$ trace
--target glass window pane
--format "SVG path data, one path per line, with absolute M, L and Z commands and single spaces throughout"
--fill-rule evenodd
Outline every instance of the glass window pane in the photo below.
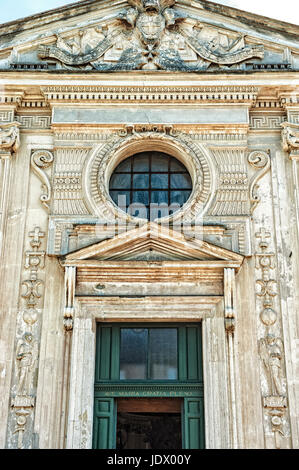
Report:
M 170 164 L 170 170 L 173 172 L 178 172 L 176 171 L 185 172 L 187 171 L 183 164 L 176 159 L 174 158 L 172 158 Z
M 148 189 L 149 187 L 149 175 L 147 174 L 137 174 L 133 175 L 133 188 L 140 189 Z
M 171 204 L 174 203 L 176 203 L 180 205 L 181 206 L 187 201 L 190 195 L 191 191 L 171 191 L 170 196 Z
M 114 172 L 131 172 L 131 158 L 127 158 L 119 164 L 116 168 Z
M 110 181 L 110 189 L 130 189 L 131 181 L 131 175 L 129 174 L 113 174 Z
M 147 360 L 148 338 L 148 329 L 129 329 L 121 328 L 120 351 L 120 380 L 139 379 L 147 379 Z
M 168 179 L 168 174 L 152 174 L 151 177 L 151 187 L 154 189 L 168 189 L 168 184 L 169 186 Z
M 130 204 L 130 192 L 128 191 L 110 191 L 110 195 L 115 204 L 123 210 L 129 206 Z
M 151 328 L 149 331 L 149 351 L 150 379 L 159 379 L 176 380 L 178 376 L 177 363 L 177 328 Z
M 151 203 L 160 204 L 164 203 L 168 204 L 168 191 L 152 191 L 151 194 Z
M 149 170 L 149 155 L 146 153 L 142 153 L 135 155 L 133 161 L 133 172 L 148 172 Z
M 147 191 L 134 191 L 133 194 L 132 202 L 135 203 L 140 203 L 146 205 L 150 204 L 149 203 L 149 192 Z
M 182 189 L 191 189 L 192 185 L 190 176 L 187 174 L 172 174 L 170 178 L 170 188 L 173 189 L 177 189 L 175 188 Z
M 168 172 L 168 163 L 169 159 L 168 155 L 162 153 L 154 152 L 152 154 L 152 158 L 151 171 L 154 172 Z

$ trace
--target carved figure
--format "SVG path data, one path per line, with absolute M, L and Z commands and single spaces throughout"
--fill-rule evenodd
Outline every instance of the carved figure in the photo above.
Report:
M 37 350 L 36 343 L 33 338 L 32 334 L 28 332 L 24 334 L 17 347 L 16 356 L 18 371 L 17 396 L 27 396 L 30 394 L 31 378 L 32 373 L 34 369 L 37 358 Z
M 281 339 L 275 337 L 274 335 L 268 334 L 265 338 L 261 339 L 259 343 L 259 351 L 265 367 L 269 375 L 271 392 L 272 396 L 284 396 L 284 389 L 282 377 L 282 351 L 283 347 Z
M 212 64 L 224 67 L 240 63 L 253 57 L 264 58 L 264 49 L 262 45 L 246 46 L 244 36 L 230 39 L 227 35 L 218 33 L 218 29 L 202 27 L 195 19 L 188 18 L 182 13 L 174 8 L 176 0 L 128 0 L 130 7 L 122 11 L 118 16 L 116 21 L 111 20 L 109 24 L 105 25 L 106 31 L 94 28 L 84 31 L 79 31 L 75 37 L 66 41 L 59 36 L 55 46 L 40 46 L 39 56 L 43 59 L 51 58 L 59 61 L 67 68 L 93 68 L 100 71 L 132 70 L 145 69 L 153 70 L 196 71 L 205 70 Z
M 9 125 L 9 128 L 7 125 L 4 125 L 0 126 L 0 150 L 11 150 L 15 152 L 16 152 L 19 146 L 19 128 L 15 125 Z

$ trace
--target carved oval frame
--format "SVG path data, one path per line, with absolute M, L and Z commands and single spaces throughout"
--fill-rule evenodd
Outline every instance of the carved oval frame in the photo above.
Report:
M 180 160 L 188 170 L 192 179 L 193 189 L 189 199 L 180 209 L 170 216 L 159 218 L 155 222 L 169 224 L 183 222 L 190 222 L 197 218 L 203 217 L 211 203 L 215 192 L 215 171 L 209 154 L 206 148 L 201 144 L 196 143 L 186 134 L 181 133 L 177 135 L 153 131 L 119 135 L 114 134 L 107 143 L 93 151 L 85 168 L 83 179 L 86 199 L 93 214 L 101 217 L 117 219 L 125 223 L 134 223 L 145 222 L 145 219 L 134 217 L 121 210 L 112 200 L 109 193 L 109 181 L 113 171 L 121 161 L 137 153 L 148 150 L 160 151 L 168 154 Z

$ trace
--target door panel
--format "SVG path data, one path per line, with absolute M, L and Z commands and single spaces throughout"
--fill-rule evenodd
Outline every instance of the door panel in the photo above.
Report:
M 114 398 L 95 398 L 94 423 L 93 444 L 93 448 L 98 449 L 111 449 L 115 448 L 116 436 L 116 404 Z
M 195 398 L 185 398 L 184 401 L 183 437 L 184 449 L 204 449 L 204 415 L 203 400 Z

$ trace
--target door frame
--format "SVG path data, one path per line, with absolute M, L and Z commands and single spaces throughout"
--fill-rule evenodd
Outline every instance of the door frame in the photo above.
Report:
M 204 381 L 204 394 L 207 398 L 205 404 L 205 432 L 206 448 L 210 449 L 221 448 L 235 448 L 233 432 L 230 395 L 231 379 L 235 371 L 230 371 L 230 358 L 231 352 L 227 347 L 227 331 L 225 325 L 225 297 L 198 297 L 196 303 L 189 297 L 180 296 L 169 299 L 177 306 L 173 321 L 177 322 L 177 311 L 183 312 L 183 320 L 187 322 L 202 322 L 203 369 Z M 67 433 L 67 449 L 92 449 L 94 402 L 94 387 L 96 352 L 96 323 L 100 321 L 111 322 L 132 322 L 132 318 L 122 314 L 124 302 L 123 298 L 115 299 L 113 303 L 107 298 L 83 296 L 75 299 L 74 304 L 69 389 L 69 407 Z M 165 302 L 157 303 L 157 298 L 153 298 L 154 317 L 148 319 L 141 304 L 140 312 L 135 310 L 135 321 L 170 322 L 172 318 L 165 318 Z M 236 400 L 234 404 L 237 410 L 242 408 Z M 150 311 L 151 299 L 147 297 L 147 303 Z M 237 425 L 237 433 L 241 429 Z

